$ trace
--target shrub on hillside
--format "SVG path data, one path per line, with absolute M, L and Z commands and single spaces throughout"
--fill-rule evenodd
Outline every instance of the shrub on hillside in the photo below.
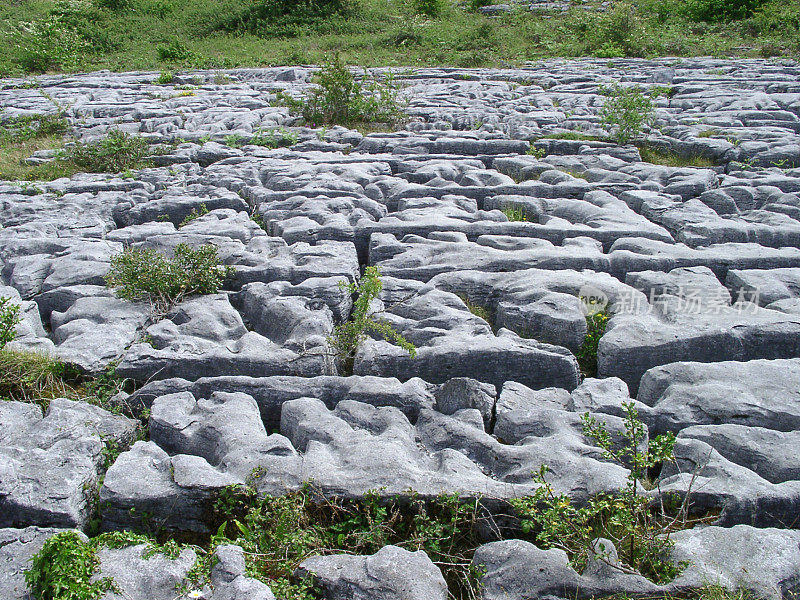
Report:
M 402 115 L 397 98 L 396 89 L 391 83 L 383 84 L 377 82 L 365 83 L 357 80 L 338 55 L 324 64 L 313 80 L 316 85 L 303 99 L 297 100 L 285 94 L 278 95 L 278 102 L 289 107 L 293 111 L 301 115 L 307 124 L 315 126 L 326 125 L 352 125 L 358 123 L 396 123 Z
M 412 0 L 412 7 L 415 13 L 418 14 L 434 18 L 439 16 L 444 12 L 447 7 L 447 0 Z
M 11 39 L 15 49 L 14 61 L 24 71 L 28 73 L 41 73 L 56 69 L 70 70 L 76 67 L 81 56 L 90 50 L 89 44 L 73 29 L 67 26 L 61 18 L 55 16 L 51 16 L 45 19 L 24 23 L 20 23 L 12 34 Z
M 767 0 L 685 0 L 684 10 L 691 19 L 698 21 L 721 22 L 727 22 L 746 18 L 752 16 L 755 10 L 764 4 Z
M 356 0 L 252 0 L 242 8 L 237 10 L 231 15 L 221 16 L 211 25 L 211 29 L 231 32 L 248 33 L 262 37 L 296 36 L 305 28 L 333 17 L 345 15 L 354 11 L 356 7 Z

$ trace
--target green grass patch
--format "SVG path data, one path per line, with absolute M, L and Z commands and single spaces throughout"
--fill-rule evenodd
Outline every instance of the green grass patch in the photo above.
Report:
M 65 175 L 71 171 L 63 165 L 48 163 L 37 165 L 28 165 L 24 161 L 34 153 L 43 150 L 58 150 L 62 148 L 70 125 L 61 113 L 52 115 L 34 115 L 7 119 L 0 124 L 0 179 L 15 180 L 51 180 Z
M 45 353 L 30 351 L 3 349 L 0 352 L 0 397 L 20 401 L 34 402 L 46 407 L 50 399 L 61 397 L 76 399 L 79 395 L 73 372 L 63 363 Z
M 110 365 L 104 372 L 92 376 L 80 373 L 77 369 L 44 352 L 17 349 L 3 348 L 0 352 L 0 398 L 9 400 L 36 403 L 46 412 L 50 399 L 63 398 L 90 403 L 115 413 L 124 413 L 123 407 L 110 403 L 111 398 L 122 390 L 133 392 L 133 382 L 121 378 L 115 373 L 114 365 Z
M 83 172 L 98 173 L 118 173 L 153 166 L 151 156 L 165 151 L 163 147 L 151 147 L 145 139 L 116 130 L 111 130 L 105 138 L 90 142 L 78 141 L 66 146 L 68 125 L 62 117 L 43 116 L 29 119 L 22 123 L 4 124 L 0 132 L 0 180 L 49 181 Z M 52 150 L 55 154 L 55 159 L 33 165 L 27 164 L 25 160 L 40 150 Z
M 686 155 L 670 152 L 665 152 L 642 145 L 639 149 L 640 155 L 643 161 L 655 164 L 673 167 L 686 167 L 709 168 L 718 166 L 718 163 L 708 158 L 695 155 Z

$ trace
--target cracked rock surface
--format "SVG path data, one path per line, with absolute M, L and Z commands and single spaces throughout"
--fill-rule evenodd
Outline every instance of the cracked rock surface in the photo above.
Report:
M 44 414 L 36 404 L 0 401 L 0 597 L 26 599 L 22 572 L 49 535 L 68 528 L 86 530 L 95 515 L 104 531 L 138 528 L 144 513 L 175 534 L 207 535 L 213 494 L 229 485 L 251 483 L 260 494 L 284 494 L 312 480 L 324 495 L 340 497 L 459 494 L 500 515 L 510 499 L 534 493 L 542 464 L 555 490 L 577 501 L 625 487 L 628 469 L 612 461 L 583 432 L 581 416 L 589 412 L 619 440 L 627 402 L 636 407 L 651 436 L 674 432 L 676 462 L 662 466 L 651 494 L 691 494 L 693 515 L 714 515 L 713 523 L 677 533 L 671 560 L 688 565 L 675 581 L 661 586 L 614 568 L 615 554 L 575 572 L 564 553 L 517 539 L 486 540 L 472 560 L 483 572 L 482 600 L 675 595 L 715 582 L 773 600 L 793 598 L 800 579 L 800 67 L 788 60 L 548 60 L 520 69 L 419 69 L 395 73 L 409 119 L 394 131 L 365 133 L 342 127 L 312 130 L 274 101 L 277 91 L 298 97 L 311 87 L 312 67 L 229 70 L 227 84 L 215 83 L 216 72 L 198 71 L 191 96 L 155 82 L 154 72 L 39 76 L 37 90 L 19 80 L 0 80 L 0 118 L 64 111 L 76 137 L 89 142 L 118 129 L 168 147 L 149 167 L 129 174 L 82 174 L 49 182 L 0 182 L 0 295 L 21 307 L 12 350 L 44 352 L 90 376 L 114 367 L 138 389 L 118 399 L 149 422 L 149 437 L 136 441 L 136 422 L 84 403 L 54 398 Z M 179 244 L 215 246 L 222 264 L 234 270 L 217 294 L 188 297 L 156 320 L 148 305 L 119 299 L 104 283 L 113 257 L 129 247 L 172 254 Z M 312 579 L 330 599 L 445 599 L 447 583 L 427 555 L 389 545 L 371 556 L 328 555 L 307 558 L 295 575 Z M 142 546 L 101 550 L 101 572 L 120 583 L 106 598 L 171 599 L 197 557 L 189 549 L 175 559 L 142 557 Z M 671 87 L 655 100 L 656 123 L 643 132 L 642 144 L 672 157 L 674 166 L 644 162 L 640 145 L 619 146 L 608 138 L 598 115 L 605 99 L 598 88 L 612 84 Z M 416 347 L 416 358 L 372 330 L 354 355 L 351 374 L 333 355 L 331 335 L 351 317 L 354 299 L 348 290 L 368 265 L 380 268 L 383 287 L 370 310 Z M 272 591 L 246 575 L 241 548 L 220 546 L 206 600 L 270 600 Z M 598 300 L 611 317 L 597 348 L 597 372 L 582 373 L 579 361 L 589 328 L 583 297 Z M 248 144 L 255 137 L 285 129 L 298 143 L 275 149 Z M 124 450 L 109 466 L 105 459 L 110 445 Z

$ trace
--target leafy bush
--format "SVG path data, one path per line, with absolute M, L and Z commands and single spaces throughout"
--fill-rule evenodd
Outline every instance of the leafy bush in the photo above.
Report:
M 627 56 L 642 56 L 642 49 L 644 33 L 640 18 L 632 4 L 624 2 L 619 3 L 615 2 L 613 8 L 605 13 L 599 14 L 588 32 L 592 54 L 604 58 L 617 58 Z
M 180 40 L 174 39 L 164 45 L 159 45 L 157 48 L 157 55 L 159 60 L 167 62 L 179 62 L 188 60 L 193 57 L 193 54 Z
M 668 560 L 672 542 L 668 539 L 671 532 L 687 524 L 679 518 L 669 516 L 663 507 L 655 514 L 651 513 L 651 499 L 643 494 L 649 469 L 673 459 L 675 436 L 671 433 L 651 439 L 648 450 L 640 450 L 646 439 L 646 430 L 632 402 L 623 404 L 625 415 L 625 430 L 622 436 L 623 447 L 617 448 L 605 426 L 587 413 L 583 417 L 583 433 L 602 449 L 604 458 L 630 468 L 626 486 L 618 495 L 602 494 L 593 497 L 583 506 L 576 506 L 568 496 L 556 494 L 546 479 L 548 468 L 543 465 L 537 478 L 541 486 L 532 497 L 510 501 L 520 516 L 523 532 L 534 532 L 537 545 L 546 549 L 555 547 L 566 551 L 575 568 L 582 569 L 591 558 L 607 561 L 606 549 L 592 546 L 592 541 L 599 537 L 610 539 L 617 548 L 623 572 L 638 572 L 659 583 L 671 581 L 680 570 Z
M 211 29 L 231 32 L 248 33 L 262 37 L 295 37 L 308 28 L 337 16 L 343 16 L 353 13 L 357 5 L 356 0 L 252 0 L 232 15 L 225 15 L 212 24 Z
M 391 543 L 411 551 L 424 550 L 442 571 L 456 597 L 475 597 L 466 591 L 475 587 L 475 571 L 468 565 L 472 552 L 479 543 L 475 531 L 480 509 L 476 501 L 461 500 L 456 496 L 442 495 L 428 502 L 412 495 L 409 499 L 391 498 L 382 500 L 377 493 L 369 493 L 357 500 L 323 499 L 318 491 L 309 486 L 298 492 L 278 497 L 258 497 L 252 488 L 236 486 L 223 490 L 215 504 L 218 519 L 222 522 L 218 530 L 218 542 L 225 538 L 245 549 L 249 572 L 268 583 L 278 598 L 313 599 L 311 582 L 291 583 L 291 576 L 299 564 L 310 555 L 345 552 L 355 554 L 372 554 Z M 251 478 L 256 479 L 261 475 L 255 471 Z
M 611 88 L 601 87 L 599 91 L 607 97 L 600 112 L 601 123 L 613 130 L 612 135 L 619 144 L 626 144 L 640 136 L 645 125 L 652 125 L 655 121 L 655 113 L 653 101 L 637 87 L 630 87 L 626 88 L 615 84 Z
M 83 54 L 91 50 L 90 44 L 73 29 L 67 26 L 62 18 L 55 16 L 50 16 L 38 21 L 20 23 L 12 34 L 11 39 L 16 51 L 14 60 L 25 73 L 43 73 L 53 69 L 71 70 L 77 66 Z
M 134 545 L 147 544 L 142 556 L 145 560 L 157 553 L 163 554 L 166 558 L 175 559 L 180 555 L 181 546 L 173 540 L 160 544 L 143 535 L 125 531 L 111 531 L 85 541 L 76 531 L 63 531 L 49 538 L 38 553 L 33 556 L 30 569 L 25 573 L 25 579 L 36 600 L 96 600 L 115 587 L 113 579 L 108 577 L 98 578 L 92 581 L 99 571 L 100 563 L 98 552 L 102 547 L 113 548 L 124 548 Z M 190 581 L 198 566 L 210 567 L 209 555 L 199 548 L 192 546 L 202 554 L 187 575 Z
M 727 22 L 746 18 L 752 16 L 755 10 L 766 3 L 766 0 L 685 0 L 684 10 L 691 19 L 698 21 L 721 22 Z
M 92 577 L 99 567 L 99 560 L 96 546 L 83 540 L 76 531 L 65 531 L 50 537 L 44 544 L 41 550 L 33 557 L 31 568 L 25 574 L 25 579 L 34 597 L 40 600 L 97 600 L 114 585 L 110 578 L 102 578 L 93 582 Z
M 586 317 L 587 327 L 587 333 L 583 344 L 576 355 L 579 365 L 584 376 L 589 377 L 594 377 L 597 373 L 597 355 L 599 342 L 605 332 L 610 315 L 604 311 L 599 311 Z
M 170 71 L 162 71 L 154 82 L 157 85 L 167 85 L 173 83 L 174 79 L 174 73 Z
M 78 142 L 71 148 L 63 153 L 60 158 L 69 161 L 82 171 L 98 173 L 116 173 L 136 168 L 141 168 L 152 164 L 145 159 L 153 153 L 150 149 L 148 142 L 143 138 L 117 130 L 110 130 L 106 138 L 91 142 Z
M 297 100 L 285 94 L 279 94 L 278 102 L 289 107 L 292 111 L 301 114 L 307 124 L 316 126 L 325 125 L 352 125 L 358 123 L 396 123 L 402 115 L 398 102 L 396 90 L 390 82 L 383 84 L 376 82 L 365 84 L 357 81 L 338 55 L 324 64 L 313 80 L 317 85 L 301 100 Z
M 626 56 L 625 50 L 613 42 L 605 42 L 604 44 L 592 52 L 593 56 L 600 58 L 621 58 Z
M 447 0 L 412 0 L 412 7 L 415 13 L 427 16 L 433 18 L 440 16 L 447 8 Z
M 362 342 L 367 340 L 369 330 L 393 342 L 408 352 L 412 358 L 416 356 L 416 348 L 388 324 L 377 321 L 371 307 L 373 301 L 377 299 L 382 289 L 382 283 L 378 267 L 367 267 L 359 282 L 343 285 L 350 293 L 356 295 L 350 320 L 337 326 L 328 341 L 335 353 L 341 369 L 346 374 L 351 374 L 355 355 Z
M 299 138 L 298 134 L 281 128 L 277 132 L 273 130 L 268 131 L 258 130 L 248 142 L 251 146 L 252 145 L 270 148 L 290 147 L 298 143 Z
M 21 322 L 20 311 L 20 305 L 11 304 L 10 298 L 4 297 L 0 297 L 0 350 L 2 350 L 7 344 L 15 339 L 16 335 L 16 325 Z
M 151 249 L 129 249 L 111 258 L 111 267 L 106 279 L 107 286 L 115 288 L 118 297 L 131 301 L 145 301 L 149 303 L 155 317 L 161 317 L 178 303 L 188 296 L 216 293 L 227 278 L 234 275 L 233 267 L 221 267 L 215 246 L 207 245 L 194 249 L 185 244 L 179 244 L 174 251 L 174 258 L 171 259 L 161 253 Z

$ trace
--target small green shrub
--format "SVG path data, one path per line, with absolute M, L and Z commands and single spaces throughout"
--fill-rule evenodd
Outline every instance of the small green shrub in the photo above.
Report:
M 145 139 L 117 130 L 110 130 L 106 138 L 91 142 L 78 142 L 71 148 L 63 153 L 60 158 L 74 164 L 77 169 L 87 172 L 100 173 L 117 173 L 132 169 L 141 168 L 152 165 L 146 158 L 154 153 Z
M 355 554 L 372 554 L 391 543 L 411 551 L 424 550 L 441 569 L 455 597 L 472 598 L 476 587 L 475 571 L 468 565 L 472 553 L 479 543 L 476 535 L 479 507 L 478 501 L 461 500 L 456 496 L 443 495 L 428 501 L 412 495 L 407 498 L 382 498 L 372 491 L 357 500 L 323 499 L 318 490 L 307 485 L 302 491 L 278 497 L 260 497 L 250 488 L 235 486 L 222 490 L 215 505 L 219 522 L 218 538 L 227 537 L 245 550 L 249 573 L 268 583 L 277 597 L 295 600 L 315 598 L 311 582 L 292 583 L 292 575 L 301 561 L 312 555 L 345 552 Z
M 526 154 L 534 157 L 538 159 L 544 158 L 546 155 L 546 151 L 544 148 L 533 146 L 535 145 L 531 144 L 529 149 Z
M 159 60 L 166 62 L 180 62 L 190 60 L 194 55 L 180 40 L 174 39 L 166 44 L 160 45 L 156 49 Z
M 354 357 L 359 347 L 368 337 L 368 331 L 372 331 L 393 342 L 408 352 L 412 358 L 416 356 L 416 347 L 399 334 L 389 325 L 376 320 L 375 315 L 371 308 L 372 301 L 377 299 L 382 289 L 382 283 L 378 267 L 367 267 L 358 283 L 342 284 L 350 293 L 357 296 L 353 304 L 353 310 L 349 320 L 336 326 L 328 341 L 336 356 L 341 370 L 346 374 L 352 374 Z
M 154 83 L 158 85 L 167 85 L 173 83 L 174 79 L 174 73 L 170 71 L 162 71 L 157 78 Z
M 651 125 L 655 122 L 655 111 L 652 99 L 646 95 L 637 87 L 624 88 L 616 84 L 609 88 L 601 87 L 599 91 L 607 97 L 600 112 L 601 123 L 611 129 L 613 136 L 619 144 L 626 144 L 641 135 L 644 126 Z
M 586 316 L 587 328 L 587 333 L 583 344 L 576 355 L 579 365 L 584 376 L 589 377 L 594 377 L 597 373 L 597 355 L 599 342 L 605 332 L 610 315 L 605 311 L 600 311 Z
M 289 107 L 292 111 L 301 114 L 306 123 L 313 126 L 330 125 L 344 125 L 349 126 L 359 123 L 395 123 L 400 119 L 402 114 L 397 98 L 397 92 L 391 82 L 384 84 L 374 82 L 367 84 L 357 81 L 338 55 L 324 64 L 313 80 L 316 85 L 302 100 L 297 100 L 285 94 L 279 94 L 278 102 Z
M 593 56 L 600 58 L 622 58 L 626 56 L 625 50 L 613 42 L 605 42 L 604 44 L 592 52 Z
M 125 389 L 129 381 L 119 376 L 116 370 L 117 362 L 112 362 L 100 373 L 94 377 L 83 383 L 80 389 L 81 397 L 94 404 L 115 413 L 119 413 L 120 409 L 111 403 L 111 399 L 117 394 Z
M 587 32 L 591 53 L 595 56 L 603 58 L 619 58 L 627 56 L 641 56 L 645 34 L 639 17 L 634 6 L 628 2 L 615 2 L 610 10 L 603 13 L 599 13 Z
M 61 17 L 51 16 L 37 21 L 27 22 L 18 24 L 11 37 L 11 41 L 15 49 L 14 60 L 25 73 L 42 73 L 56 69 L 68 70 L 76 68 L 83 55 L 91 50 L 90 44 L 73 29 L 68 26 Z
M 416 14 L 424 15 L 431 18 L 439 17 L 447 8 L 447 4 L 446 0 L 412 0 L 411 5 Z
M 218 17 L 211 26 L 211 30 L 253 34 L 260 37 L 295 37 L 329 21 L 352 14 L 356 11 L 358 4 L 356 0 L 253 0 L 231 14 Z
M 100 565 L 96 546 L 83 540 L 77 532 L 67 531 L 56 534 L 47 540 L 40 551 L 32 558 L 32 566 L 25 574 L 25 579 L 34 597 L 40 600 L 97 600 L 114 585 L 110 578 L 103 578 L 93 582 L 91 580 Z
M 15 304 L 11 304 L 11 299 L 6 297 L 0 297 L 0 351 L 9 343 L 15 339 L 16 335 L 16 326 L 21 322 L 20 311 L 20 306 Z
M 111 258 L 111 267 L 106 279 L 107 286 L 115 288 L 118 297 L 131 301 L 145 301 L 149 303 L 155 317 L 163 316 L 184 298 L 194 295 L 215 294 L 227 278 L 233 276 L 234 272 L 233 268 L 220 265 L 216 248 L 210 244 L 194 249 L 185 244 L 179 244 L 174 251 L 174 258 L 171 259 L 161 253 L 151 249 L 129 249 Z
M 767 3 L 767 0 L 685 0 L 684 11 L 690 19 L 697 21 L 720 22 L 726 22 L 743 19 L 752 16 L 755 10 Z
M 298 143 L 299 137 L 297 133 L 289 131 L 281 127 L 277 132 L 273 130 L 266 131 L 258 130 L 249 141 L 250 145 L 265 147 L 269 148 L 290 147 Z
M 190 223 L 194 220 L 200 217 L 205 215 L 209 212 L 207 207 L 205 203 L 201 203 L 199 210 L 197 208 L 193 208 L 189 214 L 185 217 L 178 227 L 179 229 Z
M 638 572 L 658 583 L 670 582 L 681 570 L 669 561 L 669 551 L 673 544 L 669 539 L 669 534 L 684 524 L 666 514 L 664 507 L 655 513 L 651 512 L 651 499 L 643 493 L 647 485 L 648 470 L 672 459 L 675 437 L 672 433 L 650 440 L 649 449 L 642 451 L 641 447 L 646 438 L 646 428 L 640 419 L 634 404 L 630 402 L 623 405 L 625 413 L 625 428 L 622 448 L 616 448 L 611 435 L 602 423 L 587 413 L 582 417 L 584 435 L 602 449 L 604 458 L 630 468 L 626 486 L 618 495 L 601 494 L 589 499 L 585 506 L 576 506 L 568 496 L 556 494 L 546 479 L 548 468 L 543 465 L 537 478 L 541 486 L 532 497 L 510 501 L 521 517 L 521 523 L 524 533 L 535 533 L 536 544 L 546 549 L 555 547 L 566 551 L 575 568 L 582 569 L 591 557 L 605 560 L 604 549 L 594 549 L 591 542 L 600 536 L 614 542 L 625 572 Z
M 243 146 L 242 137 L 238 134 L 233 134 L 226 136 L 225 141 L 226 145 L 232 148 L 239 148 Z

